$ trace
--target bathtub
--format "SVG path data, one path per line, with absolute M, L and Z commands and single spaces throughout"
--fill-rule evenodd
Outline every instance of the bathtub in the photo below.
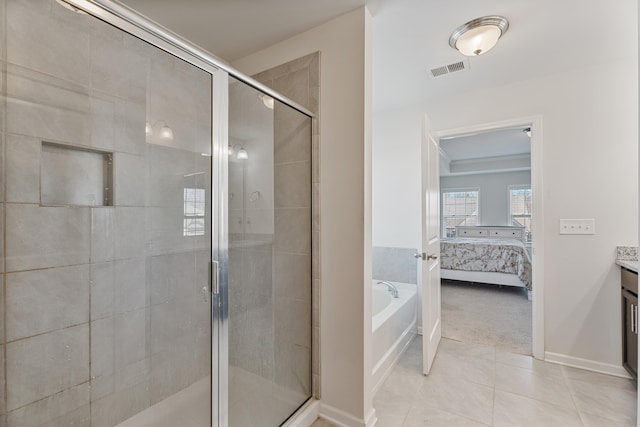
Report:
M 415 284 L 392 282 L 397 288 L 399 292 L 399 298 L 393 298 L 386 285 L 378 284 L 379 280 L 374 280 L 372 295 L 372 352 L 374 393 L 378 389 L 416 332 L 417 288 Z

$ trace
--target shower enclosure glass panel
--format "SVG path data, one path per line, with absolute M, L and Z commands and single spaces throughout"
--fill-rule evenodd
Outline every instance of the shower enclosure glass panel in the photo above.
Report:
M 228 310 L 229 372 L 229 423 L 230 427 L 279 426 L 311 396 L 311 119 L 298 111 L 263 94 L 242 82 L 231 78 L 229 88 L 229 211 Z
M 211 358 L 212 314 L 208 278 L 211 243 L 212 75 L 89 15 L 74 13 L 52 0 L 0 0 L 2 109 L 0 127 L 3 180 L 0 191 L 4 230 L 0 233 L 2 294 L 0 340 L 0 426 L 72 425 L 83 426 L 173 426 L 206 427 L 211 425 Z

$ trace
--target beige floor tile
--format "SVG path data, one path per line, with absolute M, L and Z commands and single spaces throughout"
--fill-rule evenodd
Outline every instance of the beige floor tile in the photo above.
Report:
M 575 409 L 572 397 L 563 377 L 546 377 L 531 370 L 502 364 L 496 364 L 496 380 L 495 387 L 500 390 L 543 401 L 571 409 Z
M 494 427 L 582 427 L 582 422 L 577 411 L 550 404 L 533 399 L 498 390 L 496 390 L 495 395 L 494 418 Z
M 387 389 L 382 388 L 374 397 L 373 406 L 376 411 L 376 415 L 378 419 L 376 426 L 401 426 L 405 420 L 406 416 L 410 409 L 412 400 L 406 396 L 398 395 Z
M 437 355 L 432 368 L 436 375 L 445 375 L 453 378 L 457 378 L 483 385 L 493 387 L 495 383 L 495 377 L 496 363 L 492 360 L 482 357 L 474 357 L 474 355 L 467 355 L 456 353 L 449 354 L 442 353 Z
M 545 376 L 550 377 L 564 377 L 563 367 L 561 365 L 550 363 L 535 359 L 531 356 L 501 351 L 496 351 L 496 363 L 528 369 Z
M 637 395 L 635 390 L 629 388 L 627 384 L 619 382 L 618 386 L 611 386 L 614 382 L 609 379 L 598 378 L 598 381 L 592 382 L 573 380 L 569 380 L 569 385 L 576 407 L 580 413 L 595 415 L 622 423 L 635 424 L 637 411 Z
M 463 427 L 481 427 L 488 425 L 476 421 L 435 408 L 423 402 L 416 402 L 410 410 L 404 422 L 403 427 Z
M 636 427 L 636 423 L 623 423 L 619 422 L 606 418 L 595 415 L 580 413 L 581 418 L 585 427 Z
M 311 426 L 312 427 L 336 427 L 335 425 L 323 419 L 318 418 Z
M 452 355 L 470 359 L 471 360 L 475 360 L 482 359 L 491 361 L 495 361 L 496 355 L 496 351 L 494 347 L 481 345 L 479 344 L 467 343 L 449 339 L 443 338 L 440 343 L 438 350 L 438 355 Z
M 419 370 L 404 368 L 400 366 L 395 366 L 390 374 L 384 382 L 380 389 L 395 396 L 402 397 L 408 399 L 413 399 L 420 388 L 425 377 Z
M 442 410 L 458 415 L 486 424 L 490 425 L 492 421 L 493 397 L 494 390 L 493 388 L 450 376 L 440 374 L 434 370 L 425 380 L 419 394 L 419 398 Z
M 561 366 L 566 379 L 587 382 L 595 385 L 599 385 L 623 389 L 633 391 L 636 389 L 633 381 L 632 380 L 591 371 L 565 366 Z

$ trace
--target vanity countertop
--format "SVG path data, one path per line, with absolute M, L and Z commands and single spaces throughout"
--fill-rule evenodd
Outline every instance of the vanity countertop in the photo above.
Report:
M 636 260 L 616 260 L 616 264 L 620 266 L 636 273 L 638 273 L 638 261 Z

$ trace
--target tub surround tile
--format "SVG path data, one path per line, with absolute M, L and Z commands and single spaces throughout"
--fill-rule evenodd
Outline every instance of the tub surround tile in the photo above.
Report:
M 89 318 L 89 265 L 82 265 L 49 269 L 7 274 L 6 294 L 7 308 L 7 340 L 11 341 L 88 322 Z
M 7 251 L 6 266 L 8 272 L 62 266 L 85 264 L 89 262 L 90 233 L 89 208 L 61 207 L 42 207 L 35 205 L 13 204 L 6 204 L 5 209 L 7 227 L 6 232 L 6 247 Z M 44 232 L 36 234 L 31 231 L 37 228 Z
M 372 258 L 373 278 L 377 280 L 383 280 L 406 283 L 417 284 L 417 272 L 418 264 L 413 256 L 417 251 L 417 249 L 407 248 L 377 247 L 373 247 Z
M 7 410 L 10 411 L 35 401 L 48 397 L 79 384 L 89 381 L 89 324 L 84 324 L 40 335 L 15 342 L 6 345 L 7 385 Z

